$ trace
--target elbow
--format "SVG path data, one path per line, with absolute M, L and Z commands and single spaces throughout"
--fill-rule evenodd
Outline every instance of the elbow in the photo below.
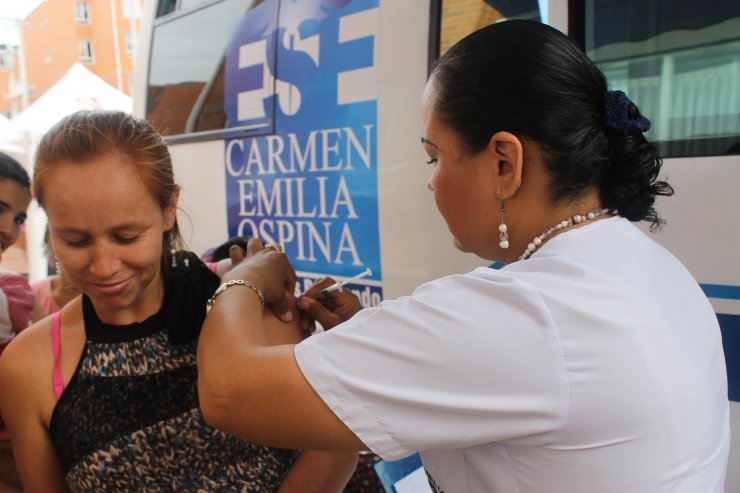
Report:
M 359 452 L 342 452 L 340 461 L 341 461 L 338 474 L 343 475 L 346 479 L 347 484 L 355 472 L 359 462 Z
M 230 409 L 232 410 L 228 384 L 224 378 L 209 378 L 207 372 L 198 371 L 198 397 L 200 410 L 204 420 L 211 427 L 225 431 L 229 428 L 228 418 Z

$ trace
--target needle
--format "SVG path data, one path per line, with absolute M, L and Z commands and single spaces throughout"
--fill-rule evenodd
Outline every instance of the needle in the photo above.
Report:
M 372 270 L 368 267 L 366 270 L 350 278 L 340 282 L 338 282 L 322 290 L 318 295 L 319 296 L 325 295 L 330 292 L 341 289 L 345 285 L 351 282 L 362 278 L 372 274 Z

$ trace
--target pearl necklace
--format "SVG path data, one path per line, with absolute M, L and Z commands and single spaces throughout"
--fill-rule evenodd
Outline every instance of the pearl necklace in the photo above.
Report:
M 609 211 L 609 209 L 601 209 L 599 210 L 591 211 L 584 215 L 578 214 L 568 218 L 549 228 L 533 239 L 528 245 L 524 252 L 519 256 L 518 260 L 525 260 L 530 256 L 550 237 L 558 231 L 580 223 L 584 220 L 593 220 L 603 215 Z

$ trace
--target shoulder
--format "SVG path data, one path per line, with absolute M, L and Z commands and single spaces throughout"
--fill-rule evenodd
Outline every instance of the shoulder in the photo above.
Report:
M 267 334 L 268 341 L 270 345 L 291 344 L 296 344 L 305 338 L 308 334 L 300 328 L 300 315 L 295 305 L 292 308 L 293 317 L 292 321 L 287 323 L 282 321 L 267 307 L 263 315 L 263 320 Z
M 50 367 L 52 357 L 51 316 L 37 322 L 16 336 L 9 344 L 0 358 L 0 381 L 4 381 L 7 375 L 21 376 L 32 374 L 34 369 L 43 365 L 44 360 L 48 359 Z
M 41 279 L 30 284 L 31 289 L 36 293 L 41 292 L 50 291 L 51 288 L 52 278 L 50 275 Z
M 32 307 L 33 307 L 33 291 L 27 279 L 20 275 L 3 272 L 0 275 L 0 288 L 7 298 L 10 303 L 18 303 Z
M 486 267 L 480 267 L 468 273 L 446 276 L 419 286 L 410 297 L 402 300 L 403 309 L 411 309 L 415 307 L 424 312 L 435 312 L 437 308 L 448 309 L 463 316 L 482 317 L 481 320 L 490 320 L 491 313 L 496 313 L 498 317 L 512 309 L 517 312 L 524 306 L 533 307 L 542 306 L 542 300 L 538 294 L 539 288 L 531 275 L 507 269 L 499 270 Z M 459 309 L 465 306 L 465 310 Z
M 0 272 L 0 288 L 5 289 L 21 289 L 30 292 L 31 289 L 28 280 L 24 277 L 18 274 L 4 271 Z
M 51 334 L 51 318 L 46 318 L 34 324 L 16 336 L 9 344 L 3 352 L 0 358 L 0 400 L 4 414 L 8 413 L 10 408 L 23 409 L 27 412 L 34 409 L 40 413 L 44 403 L 45 393 L 50 391 L 53 360 Z M 49 381 L 49 385 L 44 385 L 45 381 Z
M 30 285 L 26 278 L 16 274 L 2 273 L 0 276 L 0 289 L 3 295 L 7 300 L 7 309 L 9 318 L 13 328 L 17 333 L 27 328 L 33 317 L 35 304 L 34 303 L 34 295 Z

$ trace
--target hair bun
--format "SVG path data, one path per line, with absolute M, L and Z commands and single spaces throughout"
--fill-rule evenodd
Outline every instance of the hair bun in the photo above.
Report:
M 619 90 L 607 90 L 605 96 L 605 108 L 606 116 L 605 123 L 608 128 L 624 135 L 643 133 L 650 129 L 651 123 L 649 119 L 641 115 L 637 108 L 623 91 Z

